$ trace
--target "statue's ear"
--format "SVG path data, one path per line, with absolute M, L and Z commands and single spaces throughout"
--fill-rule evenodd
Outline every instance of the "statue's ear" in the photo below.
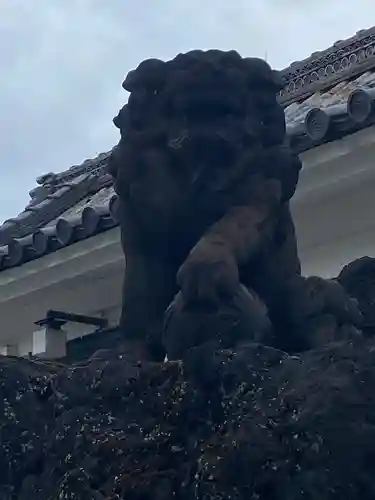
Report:
M 119 119 L 120 114 L 119 114 L 112 119 L 114 120 L 112 120 L 114 125 L 119 129 L 120 129 L 120 117 Z
M 264 60 L 259 58 L 251 57 L 253 58 L 248 57 L 243 59 L 248 81 L 250 87 L 261 88 L 266 88 L 272 91 L 277 92 L 282 89 L 282 83 L 280 73 L 277 71 L 272 69 L 270 65 Z
M 117 178 L 118 168 L 118 163 L 116 160 L 116 156 L 118 156 L 118 145 L 114 146 L 111 152 L 107 161 L 107 170 L 110 175 L 115 179 Z
M 280 91 L 283 89 L 284 85 L 284 83 L 281 72 L 277 70 L 272 70 L 273 80 L 275 86 L 275 90 Z
M 129 113 L 127 104 L 125 104 L 120 110 L 118 114 L 118 115 L 113 118 L 113 123 L 118 129 L 123 130 L 127 129 L 129 126 Z

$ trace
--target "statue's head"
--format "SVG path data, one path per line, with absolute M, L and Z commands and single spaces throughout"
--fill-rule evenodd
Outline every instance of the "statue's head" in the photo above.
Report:
M 129 196 L 145 207 L 155 207 L 163 205 L 163 210 L 169 214 L 182 204 L 182 192 L 189 203 L 197 198 L 197 192 L 205 194 L 229 188 L 245 163 L 253 160 L 258 169 L 265 149 L 283 143 L 285 136 L 285 122 L 284 111 L 276 99 L 281 86 L 279 73 L 271 69 L 268 63 L 259 58 L 243 58 L 235 51 L 226 52 L 217 50 L 202 51 L 196 50 L 178 56 L 167 62 L 151 59 L 145 61 L 127 75 L 122 87 L 130 93 L 128 102 L 114 119 L 114 123 L 121 133 L 121 140 L 113 152 L 110 164 L 110 170 L 116 180 L 116 189 L 120 196 Z M 128 194 L 130 184 L 132 192 Z
M 196 148 L 206 148 L 211 144 L 224 154 L 228 148 L 248 148 L 257 145 L 266 146 L 283 142 L 285 131 L 285 123 L 283 110 L 277 102 L 277 94 L 281 87 L 280 76 L 264 60 L 256 58 L 243 58 L 235 51 L 226 52 L 217 50 L 201 51 L 196 50 L 180 55 L 167 62 L 151 59 L 145 61 L 127 75 L 122 85 L 130 94 L 128 102 L 114 119 L 114 123 L 120 129 L 123 139 L 148 135 L 167 147 L 176 150 L 185 146 L 195 140 Z

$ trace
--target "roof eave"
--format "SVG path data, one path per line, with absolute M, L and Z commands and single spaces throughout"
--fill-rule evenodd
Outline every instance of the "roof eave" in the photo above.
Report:
M 41 290 L 46 289 L 50 286 L 59 283 L 63 286 L 63 282 L 82 276 L 102 267 L 122 262 L 124 258 L 120 242 L 120 231 L 118 226 L 114 228 L 96 235 L 17 267 L 0 272 L 0 304 L 24 296 L 29 295 Z

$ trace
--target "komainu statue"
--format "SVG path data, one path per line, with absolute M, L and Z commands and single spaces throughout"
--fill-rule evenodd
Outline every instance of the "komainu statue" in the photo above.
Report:
M 297 351 L 356 334 L 361 317 L 355 301 L 348 298 L 338 282 L 302 277 L 294 226 L 288 203 L 296 190 L 301 162 L 285 142 L 285 114 L 276 97 L 281 86 L 278 73 L 260 58 L 243 58 L 235 51 L 197 51 L 181 54 L 167 62 L 154 59 L 146 60 L 126 76 L 123 86 L 130 94 L 128 102 L 113 120 L 121 133 L 120 141 L 113 151 L 109 166 L 119 196 L 122 244 L 126 259 L 121 326 L 127 339 L 140 349 L 143 355 L 155 359 L 183 357 L 185 351 L 205 341 L 229 347 L 246 341 L 266 342 L 288 351 Z

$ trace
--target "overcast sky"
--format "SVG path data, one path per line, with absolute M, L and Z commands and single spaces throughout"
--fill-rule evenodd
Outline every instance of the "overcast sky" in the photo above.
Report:
M 171 58 L 179 52 L 195 48 L 235 49 L 243 55 L 266 56 L 273 66 L 281 68 L 318 50 L 324 49 L 337 40 L 348 38 L 359 30 L 375 25 L 375 13 L 372 0 L 257 0 L 103 0 L 0 0 L 0 221 L 16 215 L 27 203 L 29 190 L 34 187 L 36 176 L 51 171 L 58 172 L 110 148 L 117 141 L 118 135 L 111 120 L 128 97 L 121 87 L 124 76 L 143 59 L 148 57 Z

